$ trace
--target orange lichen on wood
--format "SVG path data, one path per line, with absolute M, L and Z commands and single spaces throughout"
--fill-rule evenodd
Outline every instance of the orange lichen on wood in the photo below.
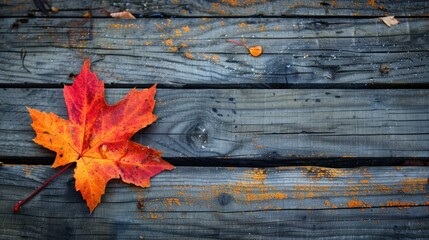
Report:
M 174 205 L 179 206 L 180 208 L 181 204 L 180 199 L 178 198 L 164 198 L 162 202 L 163 202 L 164 207 L 170 210 L 173 210 L 174 209 Z
M 418 206 L 418 204 L 411 202 L 407 202 L 393 201 L 390 201 L 386 202 L 385 208 L 386 207 L 398 207 L 400 209 L 408 208 L 416 206 Z
M 237 0 L 224 0 L 220 1 L 223 3 L 227 3 L 233 7 L 234 7 L 238 6 L 240 2 Z
M 171 39 L 167 39 L 164 41 L 165 45 L 170 46 L 174 45 L 173 44 L 173 39 L 169 38 Z
M 259 201 L 265 201 L 275 199 L 279 200 L 283 200 L 287 198 L 289 196 L 286 194 L 278 192 L 273 192 L 275 193 L 266 193 L 254 194 L 250 193 L 245 195 L 246 202 Z
M 190 30 L 189 26 L 184 26 L 183 29 L 184 32 L 186 33 L 190 31 L 191 29 Z
M 177 52 L 179 48 L 176 46 L 172 46 L 174 47 L 170 47 L 167 49 L 171 52 Z
M 218 55 L 214 55 L 212 58 L 214 62 L 218 62 L 219 60 L 219 56 Z
M 373 204 L 365 203 L 362 201 L 360 201 L 355 198 L 354 198 L 352 199 L 351 200 L 347 202 L 347 206 L 350 208 L 371 208 Z
M 369 180 L 367 179 L 362 179 L 364 180 L 360 180 L 360 183 L 365 185 L 369 183 Z
M 319 180 L 323 178 L 328 178 L 331 180 L 332 180 L 337 177 L 343 177 L 351 174 L 353 174 L 348 171 L 339 169 L 326 168 L 320 167 L 310 167 L 310 166 L 306 168 L 308 173 L 312 173 L 313 174 L 309 177 L 314 179 Z
M 177 37 L 181 37 L 182 35 L 182 31 L 179 29 L 175 29 L 174 32 L 175 32 L 175 36 Z
M 409 179 L 401 180 L 399 184 L 402 188 L 400 189 L 405 193 L 409 193 L 424 192 L 426 187 L 428 183 L 428 180 L 425 178 L 407 178 Z
M 113 24 L 109 24 L 108 26 L 109 28 L 122 29 L 138 28 L 141 28 L 141 26 L 137 24 L 122 24 L 117 23 Z
M 267 176 L 266 171 L 263 169 L 255 168 L 257 169 L 250 170 L 245 172 L 245 176 L 248 178 L 254 180 L 252 181 L 264 182 Z
M 190 52 L 186 51 L 187 52 L 184 52 L 185 57 L 189 59 L 194 59 L 194 57 Z
M 376 0 L 368 0 L 369 5 L 371 5 L 373 7 L 377 7 L 377 5 L 375 1 Z

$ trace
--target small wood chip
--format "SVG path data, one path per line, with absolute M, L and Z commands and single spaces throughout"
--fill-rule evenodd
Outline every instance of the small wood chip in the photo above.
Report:
M 379 69 L 380 73 L 384 74 L 388 74 L 390 71 L 390 67 L 386 64 L 382 63 L 384 64 L 381 64 Z
M 60 10 L 60 9 L 55 7 L 51 7 L 51 11 L 55 13 L 59 12 Z
M 110 13 L 110 16 L 114 18 L 127 19 L 137 19 L 128 11 L 124 11 L 120 12 Z
M 389 27 L 396 25 L 400 23 L 397 19 L 394 18 L 394 16 L 388 16 L 386 17 L 380 17 L 381 20 Z
M 90 13 L 88 11 L 84 13 L 83 16 L 85 18 L 91 18 L 92 17 Z

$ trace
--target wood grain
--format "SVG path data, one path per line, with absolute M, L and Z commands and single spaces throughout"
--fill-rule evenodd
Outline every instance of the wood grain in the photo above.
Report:
M 267 162 L 278 159 L 313 158 L 351 158 L 380 157 L 384 158 L 393 157 L 429 158 L 428 140 L 429 132 L 429 89 L 377 90 L 347 90 L 276 89 L 202 89 L 192 90 L 170 89 L 159 89 L 156 96 L 157 104 L 154 112 L 158 117 L 157 122 L 137 134 L 134 139 L 141 143 L 163 151 L 166 158 L 207 157 L 217 157 L 222 161 L 228 161 L 228 158 L 263 159 Z M 9 88 L 0 90 L 0 136 L 0 157 L 12 159 L 23 157 L 53 157 L 52 153 L 32 142 L 35 135 L 30 125 L 31 121 L 26 106 L 49 112 L 53 112 L 67 119 L 67 115 L 61 89 L 17 89 Z M 106 89 L 107 101 L 112 104 L 120 100 L 130 89 Z
M 46 179 L 57 171 L 46 166 L 5 165 L 0 168 L 0 218 L 0 236 L 5 239 L 16 238 L 48 239 L 63 236 L 67 239 L 131 239 L 145 238 L 156 239 L 177 239 L 185 237 L 204 239 L 214 238 L 221 239 L 254 239 L 311 238 L 315 237 L 336 238 L 355 237 L 353 238 L 402 237 L 413 239 L 422 239 L 429 235 L 428 198 L 427 178 L 429 169 L 424 167 L 397 167 L 341 169 L 307 167 L 299 168 L 268 168 L 264 169 L 242 168 L 210 168 L 180 167 L 170 172 L 165 172 L 152 179 L 151 189 L 138 188 L 115 181 L 109 183 L 101 203 L 90 216 L 88 210 L 79 193 L 74 191 L 74 182 L 71 169 L 53 182 L 37 196 L 25 205 L 18 214 L 12 214 L 12 208 L 14 204 L 32 191 Z
M 96 0 L 98 1 L 73 1 L 57 0 L 50 3 L 61 11 L 57 13 L 50 13 L 49 16 L 54 17 L 83 17 L 86 12 L 90 13 L 94 17 L 105 17 L 107 13 L 99 11 L 103 9 L 112 12 L 128 10 L 132 12 L 136 17 L 167 17 L 171 16 L 188 17 L 198 17 L 202 16 L 211 17 L 225 17 L 238 16 L 242 17 L 251 16 L 273 16 L 277 17 L 292 16 L 346 16 L 350 17 L 363 16 L 382 16 L 386 15 L 407 16 L 416 16 L 427 15 L 429 6 L 428 2 L 424 0 L 404 1 L 399 0 L 383 1 L 353 0 L 355 1 L 343 0 L 314 1 L 308 0 L 292 0 L 288 1 L 274 0 L 269 1 L 263 0 L 204 0 L 200 1 L 184 0 L 168 0 L 146 1 L 133 0 L 124 2 L 120 1 Z M 14 1 L 4 1 L 1 6 L 0 11 L 0 16 L 25 16 L 29 14 L 40 16 L 47 16 L 37 9 L 33 2 L 28 0 L 16 0 Z
M 20 23 L 18 27 L 12 28 L 18 19 L 4 17 L 0 22 L 5 28 L 0 29 L 0 42 L 2 46 L 0 53 L 0 84 L 7 87 L 41 84 L 59 85 L 72 82 L 72 76 L 78 73 L 84 59 L 90 58 L 94 61 L 93 68 L 108 82 L 116 85 L 155 83 L 170 87 L 187 86 L 213 88 L 226 86 L 245 87 L 323 87 L 329 86 L 360 87 L 383 84 L 395 87 L 413 84 L 428 84 L 429 74 L 429 40 L 428 36 L 429 24 L 425 18 L 404 18 L 399 25 L 389 28 L 378 19 L 328 18 L 228 18 L 222 19 L 200 18 L 118 20 L 114 19 L 42 18 L 30 18 L 27 23 Z M 264 53 L 258 58 L 251 57 L 245 48 L 226 41 L 228 39 L 245 40 L 248 45 L 263 45 Z

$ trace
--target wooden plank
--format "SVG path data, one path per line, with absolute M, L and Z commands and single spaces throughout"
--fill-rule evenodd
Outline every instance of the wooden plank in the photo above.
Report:
M 52 19 L 31 18 L 14 29 L 5 27 L 0 30 L 0 84 L 7 86 L 23 84 L 52 84 L 69 83 L 73 80 L 67 77 L 78 73 L 84 58 L 93 58 L 94 68 L 106 81 L 117 85 L 128 84 L 158 83 L 169 86 L 198 85 L 204 84 L 216 87 L 234 84 L 249 84 L 253 86 L 276 87 L 335 85 L 366 84 L 427 84 L 429 77 L 429 41 L 427 37 L 429 22 L 423 18 L 414 18 L 402 19 L 399 25 L 389 28 L 378 19 L 298 18 L 287 19 L 283 18 L 230 18 L 220 19 L 200 18 L 119 20 L 115 19 L 84 19 L 70 18 Z M 245 40 L 248 45 L 263 45 L 264 53 L 258 58 L 251 57 L 244 47 L 224 41 L 228 39 Z M 13 18 L 0 19 L 3 26 L 11 26 L 18 20 Z M 389 68 L 385 71 L 379 71 L 384 65 Z
M 138 188 L 115 181 L 109 183 L 101 203 L 90 216 L 88 210 L 79 193 L 75 192 L 71 169 L 67 171 L 23 207 L 18 215 L 11 212 L 14 204 L 28 194 L 57 171 L 46 166 L 5 165 L 0 168 L 0 235 L 3 239 L 20 238 L 42 239 L 59 237 L 86 239 L 102 238 L 111 239 L 148 239 L 207 238 L 240 239 L 320 238 L 368 238 L 389 237 L 424 239 L 429 235 L 428 198 L 427 178 L 429 169 L 425 167 L 388 167 L 345 169 L 317 168 L 313 167 L 252 169 L 248 168 L 210 168 L 180 167 L 170 172 L 165 172 L 152 179 L 152 187 L 148 189 Z
M 93 1 L 73 1 L 57 0 L 51 3 L 55 7 L 61 10 L 57 13 L 49 15 L 55 17 L 83 17 L 86 12 L 90 12 L 92 16 L 106 16 L 106 13 L 100 11 L 101 9 L 113 12 L 127 9 L 133 13 L 136 17 L 162 17 L 175 16 L 186 17 L 205 16 L 216 17 L 221 16 L 225 17 L 238 16 L 275 16 L 279 17 L 288 16 L 382 16 L 386 15 L 407 16 L 427 16 L 429 5 L 427 1 L 423 0 L 404 1 L 398 0 L 389 1 L 345 0 L 312 1 L 308 0 L 292 0 L 288 1 L 274 0 L 271 1 L 261 0 L 250 1 L 246 0 L 204 0 L 200 1 L 184 0 L 169 0 L 147 1 L 132 0 L 124 2 L 103 0 Z M 28 0 L 19 0 L 17 1 L 4 1 L 1 6 L 0 11 L 0 16 L 25 16 L 29 14 L 40 16 L 47 16 L 37 9 L 33 2 Z
M 146 129 L 136 134 L 135 141 L 163 151 L 166 158 L 207 157 L 222 158 L 218 161 L 229 161 L 228 158 L 259 159 L 269 162 L 278 159 L 314 158 L 393 157 L 429 157 L 428 141 L 429 137 L 429 89 L 373 90 L 339 90 L 331 89 L 323 90 L 301 89 L 198 89 L 194 90 L 172 89 L 158 89 L 155 113 L 158 117 L 157 121 Z M 61 89 L 6 89 L 0 89 L 0 157 L 9 159 L 35 157 L 53 157 L 52 153 L 32 142 L 35 135 L 30 126 L 31 120 L 25 106 L 34 108 L 47 112 L 53 112 L 67 119 L 67 115 Z M 112 104 L 120 100 L 130 89 L 106 89 L 107 101 Z

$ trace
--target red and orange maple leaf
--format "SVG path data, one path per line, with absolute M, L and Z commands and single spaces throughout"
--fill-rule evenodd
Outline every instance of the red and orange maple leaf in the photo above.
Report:
M 68 112 L 69 120 L 62 119 L 53 113 L 45 113 L 34 109 L 28 108 L 30 115 L 33 120 L 32 126 L 36 133 L 35 142 L 57 153 L 55 161 L 52 167 L 64 166 L 75 162 L 76 166 L 74 174 L 76 181 L 76 190 L 81 192 L 91 212 L 100 202 L 107 183 L 110 179 L 121 178 L 124 182 L 134 184 L 141 187 L 149 187 L 151 177 L 165 170 L 171 170 L 175 168 L 161 158 L 161 152 L 139 144 L 130 140 L 131 136 L 141 129 L 154 122 L 157 117 L 152 113 L 155 103 L 156 84 L 149 89 L 139 90 L 133 89 L 125 98 L 113 106 L 107 105 L 104 96 L 104 82 L 99 80 L 96 75 L 90 71 L 90 61 L 86 60 L 81 71 L 72 85 L 64 87 L 64 96 Z

